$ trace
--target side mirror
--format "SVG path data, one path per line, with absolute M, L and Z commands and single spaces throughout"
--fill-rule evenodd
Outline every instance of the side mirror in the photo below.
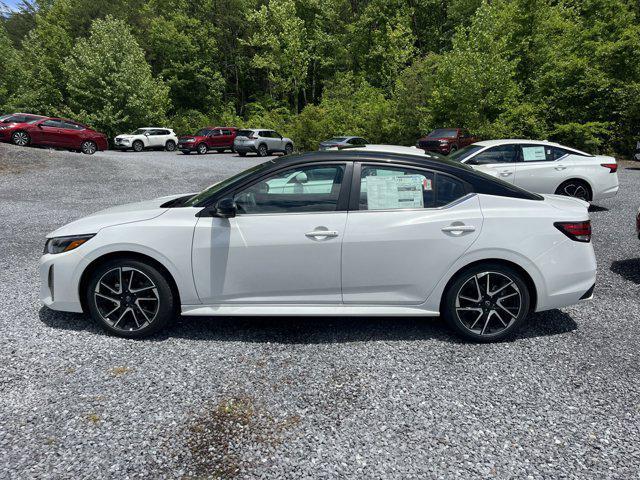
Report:
M 217 202 L 215 209 L 214 216 L 224 218 L 232 218 L 236 216 L 237 210 L 237 206 L 235 202 L 232 197 L 228 197 L 222 199 Z
M 148 137 L 150 135 L 149 132 L 145 132 L 144 135 Z

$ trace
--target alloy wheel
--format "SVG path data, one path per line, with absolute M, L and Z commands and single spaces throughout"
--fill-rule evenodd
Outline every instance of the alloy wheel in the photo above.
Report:
M 151 324 L 155 319 L 158 313 L 160 305 L 160 298 L 157 287 L 150 277 L 140 270 L 130 267 L 117 267 L 108 271 L 98 280 L 93 293 L 93 297 L 96 308 L 102 319 L 111 327 L 116 330 L 130 332 L 140 330 Z
M 83 142 L 83 143 L 81 148 L 83 153 L 90 155 L 94 154 L 96 151 L 96 146 L 94 142 L 88 141 Z
M 492 271 L 488 271 L 475 274 L 462 284 L 456 295 L 455 304 L 455 313 L 463 326 L 471 333 L 482 336 L 495 336 L 508 329 L 520 314 L 522 306 L 522 294 L 515 281 L 503 273 Z
M 573 197 L 588 201 L 589 193 L 585 186 L 580 183 L 575 183 L 572 182 L 565 184 L 560 193 L 564 195 Z
M 266 157 L 268 153 L 265 145 L 261 145 L 258 150 L 259 156 L 264 157 Z
M 12 137 L 13 141 L 14 144 L 20 146 L 26 146 L 29 142 L 29 137 L 27 133 L 26 132 L 18 131 L 20 132 L 15 132 Z
M 207 146 L 204 144 L 199 144 L 197 148 L 199 154 L 203 154 L 207 153 Z

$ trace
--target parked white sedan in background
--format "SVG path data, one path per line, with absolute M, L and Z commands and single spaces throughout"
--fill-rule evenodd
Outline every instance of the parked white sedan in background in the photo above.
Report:
M 40 264 L 40 296 L 45 305 L 55 310 L 87 313 L 112 333 L 127 337 L 141 337 L 159 330 L 178 313 L 198 316 L 279 315 L 443 316 L 456 332 L 475 341 L 499 340 L 514 331 L 530 312 L 564 307 L 591 298 L 595 283 L 596 265 L 586 201 L 552 195 L 543 198 L 455 162 L 415 155 L 343 150 L 282 157 L 262 163 L 212 186 L 198 194 L 177 195 L 108 209 L 71 223 L 49 234 Z
M 160 127 L 145 127 L 138 129 L 130 134 L 122 134 L 115 137 L 114 142 L 114 148 L 121 150 L 126 150 L 131 149 L 137 152 L 141 152 L 145 149 L 163 149 L 167 151 L 175 151 L 178 141 L 177 135 L 172 129 Z
M 590 202 L 605 199 L 616 195 L 619 187 L 617 172 L 618 165 L 614 157 L 590 154 L 552 142 L 527 140 L 489 140 L 475 143 L 449 155 L 449 159 L 467 164 L 474 168 L 530 191 L 541 193 L 552 193 L 576 197 Z

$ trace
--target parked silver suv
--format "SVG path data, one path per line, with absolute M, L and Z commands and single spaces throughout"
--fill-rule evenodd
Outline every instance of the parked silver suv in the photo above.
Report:
M 238 131 L 234 143 L 234 151 L 243 157 L 250 152 L 257 153 L 258 156 L 264 157 L 277 152 L 281 152 L 287 155 L 293 153 L 293 141 L 290 139 L 281 135 L 277 131 L 262 129 L 245 129 Z

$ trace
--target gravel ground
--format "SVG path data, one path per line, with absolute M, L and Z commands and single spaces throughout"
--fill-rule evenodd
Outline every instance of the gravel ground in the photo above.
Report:
M 41 307 L 37 295 L 37 263 L 45 234 L 62 224 L 104 207 L 176 192 L 191 192 L 258 162 L 257 158 L 222 154 L 200 156 L 158 152 L 133 153 L 103 152 L 89 156 L 0 145 L 0 216 L 4 245 L 0 264 L 0 478 L 490 478 L 640 478 L 639 349 L 640 323 L 640 246 L 632 227 L 640 188 L 640 169 L 629 163 L 620 169 L 621 193 L 593 208 L 594 240 L 600 270 L 594 301 L 532 316 L 517 338 L 500 344 L 482 345 L 463 343 L 449 333 L 438 319 L 182 318 L 163 335 L 142 342 L 109 337 L 81 315 L 51 312 Z

